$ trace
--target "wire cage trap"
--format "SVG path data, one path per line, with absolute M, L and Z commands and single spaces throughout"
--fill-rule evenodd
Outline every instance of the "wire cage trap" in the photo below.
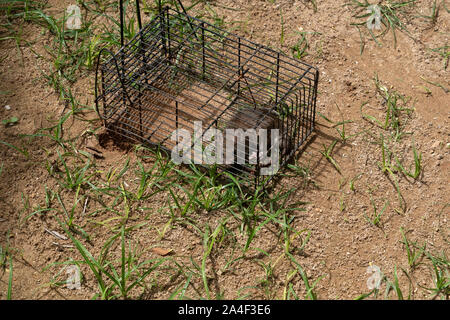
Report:
M 171 154 L 183 139 L 183 152 L 176 151 L 177 155 L 183 154 L 185 160 L 208 166 L 215 163 L 218 169 L 228 172 L 249 184 L 257 186 L 268 182 L 275 172 L 289 161 L 314 130 L 316 99 L 319 73 L 316 68 L 265 46 L 254 43 L 187 14 L 181 4 L 182 11 L 165 7 L 159 9 L 159 14 L 142 28 L 138 0 L 136 4 L 140 30 L 132 40 L 125 44 L 123 38 L 123 14 L 121 2 L 122 48 L 97 67 L 96 82 L 96 104 L 97 110 L 107 130 L 125 139 L 144 144 L 157 146 Z M 205 161 L 205 151 L 212 146 L 213 150 Z

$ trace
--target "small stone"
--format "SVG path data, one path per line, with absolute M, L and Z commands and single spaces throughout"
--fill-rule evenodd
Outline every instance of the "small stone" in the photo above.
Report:
M 99 144 L 96 140 L 92 139 L 91 139 L 87 141 L 86 146 L 87 148 L 92 150 L 98 153 L 101 153 L 100 149 L 101 149 L 100 145 Z
M 99 141 L 93 140 L 95 139 L 91 139 L 87 141 L 86 147 L 88 152 L 92 154 L 95 158 L 102 159 L 104 158 L 102 151 L 100 151 L 101 148 L 98 142 Z
M 4 106 L 5 110 L 10 110 L 11 108 L 11 106 L 10 105 L 6 105 Z
M 440 144 L 440 141 L 436 141 L 432 144 L 431 148 L 434 149 L 438 148 Z

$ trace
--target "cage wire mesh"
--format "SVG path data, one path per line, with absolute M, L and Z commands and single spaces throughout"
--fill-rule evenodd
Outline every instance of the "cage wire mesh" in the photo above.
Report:
M 219 140 L 224 148 L 234 147 L 231 159 L 221 154 L 219 147 L 212 153 L 221 164 L 216 164 L 219 170 L 228 172 L 248 184 L 257 186 L 268 182 L 273 176 L 261 175 L 261 170 L 269 165 L 283 167 L 304 143 L 314 129 L 317 89 L 319 72 L 316 68 L 267 47 L 254 43 L 187 14 L 184 9 L 180 10 L 159 7 L 159 14 L 143 27 L 140 19 L 139 2 L 136 0 L 140 30 L 132 40 L 124 45 L 122 28 L 122 48 L 98 67 L 96 81 L 96 102 L 97 110 L 107 129 L 122 138 L 140 143 L 157 146 L 171 154 L 178 142 L 172 138 L 175 130 L 183 129 L 190 134 L 192 146 L 205 148 L 213 142 L 217 148 Z M 241 129 L 244 134 L 233 140 L 220 139 L 231 129 Z M 260 147 L 260 132 L 268 133 L 265 148 Z M 276 151 L 278 155 L 277 165 L 266 161 Z M 256 144 L 252 144 L 250 136 L 245 136 L 252 130 L 257 133 Z M 205 140 L 205 134 L 212 127 L 217 133 Z M 193 153 L 192 162 L 202 162 L 197 157 Z M 270 135 L 277 129 L 277 139 Z M 123 26 L 123 11 L 120 19 Z

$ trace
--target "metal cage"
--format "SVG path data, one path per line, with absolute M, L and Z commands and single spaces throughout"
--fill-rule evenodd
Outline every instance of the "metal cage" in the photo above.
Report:
M 176 139 L 182 128 L 193 137 L 190 142 L 196 151 L 200 145 L 202 150 L 191 158 L 192 162 L 205 164 L 200 152 L 213 142 L 218 147 L 220 133 L 224 137 L 232 129 L 245 134 L 229 140 L 221 140 L 223 147 L 235 146 L 231 159 L 223 155 L 224 163 L 216 165 L 220 170 L 228 172 L 253 185 L 265 184 L 271 178 L 261 174 L 261 169 L 268 166 L 267 161 L 277 142 L 278 162 L 280 169 L 287 163 L 310 135 L 314 129 L 316 100 L 319 73 L 317 69 L 265 46 L 259 45 L 234 34 L 220 29 L 209 23 L 187 15 L 183 8 L 182 12 L 166 7 L 159 10 L 159 14 L 143 27 L 136 36 L 97 68 L 96 83 L 96 108 L 107 129 L 122 138 L 159 147 L 172 153 L 177 143 L 173 134 L 177 128 Z M 268 133 L 266 147 L 260 147 L 260 136 L 263 132 Z M 205 135 L 211 127 L 217 131 L 205 141 Z M 256 133 L 256 145 L 251 143 L 250 133 Z M 210 153 L 220 160 L 220 148 Z M 277 129 L 277 141 L 270 135 Z M 138 11 L 138 22 L 141 27 L 141 19 Z M 123 11 L 120 18 L 123 25 Z

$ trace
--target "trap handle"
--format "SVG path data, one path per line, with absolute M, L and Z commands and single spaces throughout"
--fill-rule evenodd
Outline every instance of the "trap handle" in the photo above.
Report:
M 122 48 L 124 45 L 124 36 L 125 18 L 124 11 L 123 0 L 119 0 L 120 20 L 120 26 L 121 44 Z M 136 0 L 136 12 L 139 30 L 139 31 L 142 30 L 142 22 L 140 6 L 140 1 Z M 177 1 L 185 15 L 188 16 L 184 6 L 183 5 L 181 1 L 182 0 L 177 0 Z M 162 0 L 158 0 L 158 10 L 161 15 L 162 9 Z M 189 19 L 189 24 L 191 24 L 191 22 Z
M 120 28 L 121 42 L 121 46 L 124 46 L 124 19 L 125 21 L 124 11 L 123 0 L 119 0 L 120 20 Z M 140 8 L 140 4 L 139 0 L 136 0 L 136 12 L 139 30 L 143 29 L 142 28 L 142 22 Z

